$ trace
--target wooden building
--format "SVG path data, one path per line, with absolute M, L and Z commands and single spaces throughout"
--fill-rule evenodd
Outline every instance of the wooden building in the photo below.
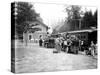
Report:
M 40 30 L 33 32 L 28 31 L 27 33 L 23 33 L 23 39 L 25 42 L 25 40 L 29 41 L 38 42 L 40 34 L 44 40 L 45 37 L 46 39 L 48 28 L 49 27 L 42 22 L 40 21 L 36 21 L 34 22 L 30 22 L 30 24 L 36 25 L 32 27 L 35 28 L 39 28 Z

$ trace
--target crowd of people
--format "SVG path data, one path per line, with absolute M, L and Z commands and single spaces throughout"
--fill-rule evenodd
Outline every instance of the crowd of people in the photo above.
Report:
M 86 55 L 92 55 L 93 56 L 97 55 L 97 44 L 94 44 L 94 41 L 91 41 L 89 45 L 89 43 L 86 43 L 86 41 L 79 40 L 76 36 L 71 37 L 70 35 L 69 37 L 63 38 L 65 37 L 60 37 L 56 38 L 55 42 L 55 46 L 56 50 L 58 53 L 62 51 L 67 52 L 67 53 L 72 52 L 78 54 L 78 51 L 85 52 Z
M 92 40 L 90 44 L 86 44 L 86 42 L 78 39 L 74 34 L 74 36 L 70 35 L 71 36 L 67 35 L 66 37 L 62 36 L 55 38 L 55 47 L 56 51 L 53 52 L 60 53 L 62 51 L 66 52 L 67 53 L 72 52 L 76 54 L 78 54 L 78 51 L 82 51 L 85 52 L 86 55 L 93 55 L 91 56 L 97 55 L 97 44 L 94 44 L 94 42 Z M 39 41 L 39 46 L 42 46 L 43 44 L 43 40 L 41 35 Z
M 75 50 L 78 46 L 78 39 L 75 37 L 71 38 L 68 36 L 66 37 L 60 37 L 56 38 L 55 43 L 55 47 L 57 51 L 57 52 L 61 52 L 62 51 L 67 52 L 67 53 L 72 51 L 72 47 L 73 45 L 73 50 Z M 77 48 L 77 50 L 78 50 L 78 49 Z

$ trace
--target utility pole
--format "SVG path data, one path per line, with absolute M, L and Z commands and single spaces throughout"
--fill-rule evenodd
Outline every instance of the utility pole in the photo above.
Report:
M 79 29 L 81 29 L 81 19 L 79 19 Z
M 82 19 L 73 19 L 73 20 L 78 20 L 79 23 L 78 25 L 79 26 L 78 29 L 81 29 L 81 21 L 82 21 Z M 76 24 L 75 24 L 75 28 L 76 28 Z M 76 23 L 76 22 L 75 22 Z

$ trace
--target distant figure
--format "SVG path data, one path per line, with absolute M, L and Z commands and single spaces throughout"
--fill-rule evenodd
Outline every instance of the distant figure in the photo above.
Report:
M 55 47 L 58 53 L 61 51 L 60 44 L 60 39 L 58 38 L 56 38 L 55 43 Z
M 59 39 L 59 49 L 61 52 L 62 48 L 63 38 L 61 36 Z
M 64 52 L 65 51 L 67 50 L 68 52 L 67 40 L 65 38 L 64 42 L 64 46 L 63 44 L 64 48 Z
M 72 43 L 71 39 L 68 38 L 67 41 L 67 52 L 70 52 Z
M 79 40 L 79 49 L 81 52 L 81 40 Z
M 95 55 L 97 55 L 97 42 L 95 45 Z
M 94 56 L 95 54 L 95 46 L 92 40 L 91 43 L 91 55 Z
M 80 47 L 81 45 L 81 51 L 84 51 L 84 41 L 81 41 Z
M 42 36 L 40 34 L 39 41 L 39 46 L 42 46 L 43 40 L 42 41 Z
M 79 43 L 78 39 L 74 38 L 76 39 L 72 40 L 72 46 L 74 51 L 72 51 L 76 54 L 78 54 L 79 47 Z
M 62 36 L 61 41 L 61 51 L 64 51 L 64 38 Z

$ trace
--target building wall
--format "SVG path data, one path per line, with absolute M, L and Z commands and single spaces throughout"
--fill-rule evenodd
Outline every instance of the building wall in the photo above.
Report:
M 23 34 L 24 40 L 27 39 L 29 41 L 38 42 L 39 40 L 40 35 L 42 35 L 43 40 L 47 35 L 47 28 L 44 26 L 40 24 L 34 27 L 42 29 L 40 30 L 42 31 L 37 31 L 33 33 L 25 33 Z M 36 22 L 35 21 L 35 23 L 36 23 Z
M 76 36 L 81 40 L 84 41 L 86 41 L 88 40 L 88 33 L 86 32 L 84 33 L 71 33 Z

